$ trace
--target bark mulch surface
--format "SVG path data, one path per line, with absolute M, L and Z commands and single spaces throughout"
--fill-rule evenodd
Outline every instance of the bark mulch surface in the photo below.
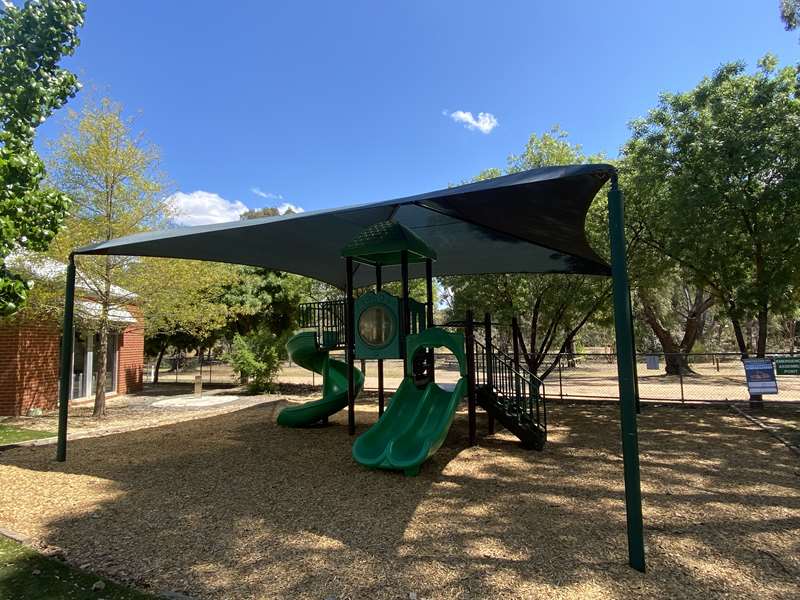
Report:
M 151 427 L 156 427 L 231 412 L 262 403 L 287 399 L 298 401 L 319 397 L 319 392 L 310 386 L 281 384 L 277 394 L 248 395 L 244 389 L 230 385 L 206 386 L 200 399 L 204 400 L 223 397 L 232 401 L 210 406 L 176 406 L 160 407 L 154 404 L 162 400 L 195 400 L 192 384 L 181 384 L 164 383 L 160 384 L 146 384 L 143 391 L 127 395 L 110 396 L 106 402 L 106 416 L 102 418 L 92 418 L 93 401 L 72 402 L 69 409 L 68 428 L 68 439 L 113 434 Z M 58 410 L 51 410 L 40 416 L 0 417 L 0 427 L 20 428 L 32 431 L 49 432 L 53 437 L 58 428 Z M 0 434 L 0 444 L 4 441 Z
M 551 408 L 551 439 L 544 453 L 524 451 L 504 432 L 482 439 L 478 447 L 466 448 L 466 415 L 459 413 L 444 447 L 424 465 L 419 477 L 363 469 L 352 460 L 345 413 L 337 415 L 326 428 L 285 430 L 274 425 L 280 402 L 248 407 L 240 411 L 148 429 L 72 442 L 68 463 L 53 463 L 52 448 L 19 448 L 0 453 L 0 525 L 62 549 L 69 562 L 149 590 L 179 592 L 196 598 L 788 598 L 800 598 L 800 461 L 786 447 L 742 417 L 724 409 L 647 408 L 641 418 L 642 481 L 649 571 L 645 576 L 627 567 L 622 473 L 617 412 L 613 407 L 557 405 Z M 377 418 L 373 406 L 361 403 L 357 415 L 360 432 Z

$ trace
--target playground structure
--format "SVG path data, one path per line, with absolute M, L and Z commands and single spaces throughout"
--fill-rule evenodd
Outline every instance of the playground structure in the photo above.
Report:
M 480 405 L 489 415 L 491 431 L 496 420 L 517 436 L 525 447 L 541 450 L 546 442 L 546 416 L 542 382 L 520 364 L 518 352 L 513 359 L 492 344 L 491 317 L 486 318 L 483 343 L 476 340 L 472 315 L 454 326 L 464 328 L 466 334 L 450 333 L 434 325 L 432 268 L 437 253 L 407 227 L 393 221 L 382 221 L 364 228 L 342 251 L 347 272 L 346 300 L 301 306 L 300 331 L 287 342 L 287 350 L 291 358 L 300 365 L 323 375 L 323 397 L 319 400 L 282 409 L 277 423 L 287 426 L 307 426 L 326 422 L 329 416 L 347 406 L 350 434 L 355 432 L 355 398 L 363 386 L 364 376 L 354 365 L 354 359 L 378 359 L 378 423 L 357 439 L 353 447 L 353 458 L 365 466 L 401 470 L 408 475 L 417 475 L 421 464 L 441 446 L 462 398 L 468 399 L 471 445 L 476 442 L 476 405 Z M 457 358 L 461 377 L 450 390 L 435 383 L 434 348 L 445 347 Z M 398 358 L 404 361 L 404 377 L 385 413 L 385 392 L 383 384 L 383 360 Z M 415 262 L 425 263 L 426 302 L 422 303 L 410 297 L 408 267 Z M 375 269 L 375 289 L 354 298 L 352 275 L 356 264 Z M 402 297 L 392 296 L 382 289 L 382 269 L 400 265 Z M 346 349 L 346 364 L 329 357 L 330 349 Z
M 528 377 L 516 361 L 492 347 L 490 322 L 481 341 L 476 338 L 472 314 L 463 321 L 464 355 L 458 366 L 463 376 L 450 394 L 435 385 L 435 367 L 429 347 L 443 341 L 458 350 L 460 337 L 426 325 L 419 334 L 411 334 L 412 306 L 408 292 L 408 279 L 424 276 L 428 282 L 426 324 L 432 324 L 430 282 L 434 276 L 513 272 L 524 273 L 569 273 L 612 276 L 625 489 L 629 564 L 640 572 L 645 570 L 640 487 L 630 300 L 626 266 L 623 204 L 615 169 L 608 164 L 547 167 L 394 200 L 346 208 L 139 234 L 74 250 L 68 263 L 63 331 L 73 331 L 75 272 L 75 255 L 109 255 L 154 256 L 238 263 L 302 274 L 331 284 L 345 291 L 346 394 L 350 434 L 355 432 L 355 397 L 364 377 L 353 366 L 357 346 L 355 331 L 362 339 L 360 348 L 380 360 L 384 348 L 402 353 L 406 371 L 399 392 L 365 441 L 354 444 L 354 456 L 364 462 L 413 473 L 437 446 L 452 417 L 451 408 L 466 387 L 470 413 L 470 441 L 474 442 L 474 410 L 478 403 L 531 447 L 544 442 L 546 418 L 537 400 L 539 383 Z M 308 337 L 296 339 L 293 346 L 296 357 L 328 376 L 322 400 L 286 413 L 285 425 L 321 421 L 343 403 L 342 366 L 331 360 L 325 347 L 340 342 L 338 333 L 326 340 L 324 328 L 312 345 Z M 611 267 L 589 246 L 584 229 L 585 216 L 597 192 L 610 181 L 608 200 Z M 69 380 L 73 338 L 63 335 L 57 460 L 66 460 Z M 377 307 L 391 301 L 381 294 L 381 284 L 390 281 L 402 281 L 402 319 L 394 337 Z M 376 285 L 374 296 L 365 296 L 362 315 L 370 314 L 362 329 L 356 322 L 354 290 Z M 387 252 L 373 252 L 376 232 L 399 245 Z M 524 420 L 529 419 L 530 439 L 513 429 Z M 386 337 L 395 340 L 384 345 L 369 343 Z

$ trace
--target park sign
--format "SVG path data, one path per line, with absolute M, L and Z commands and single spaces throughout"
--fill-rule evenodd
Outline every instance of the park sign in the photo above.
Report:
M 743 361 L 748 389 L 751 395 L 772 394 L 777 394 L 778 390 L 772 358 L 745 358 Z
M 777 375 L 800 375 L 800 356 L 787 356 L 783 357 L 775 357 L 774 360 Z

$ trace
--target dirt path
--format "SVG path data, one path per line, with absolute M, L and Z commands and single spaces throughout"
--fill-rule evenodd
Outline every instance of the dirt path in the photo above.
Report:
M 156 427 L 233 412 L 264 403 L 284 400 L 305 401 L 317 395 L 317 391 L 309 386 L 283 384 L 284 393 L 249 395 L 242 389 L 231 386 L 218 386 L 205 389 L 201 397 L 197 398 L 192 392 L 192 386 L 188 384 L 160 384 L 146 386 L 144 392 L 122 396 L 114 396 L 107 399 L 107 416 L 100 419 L 92 417 L 92 402 L 83 402 L 70 407 L 68 423 L 68 439 L 81 439 Z M 10 417 L 0 418 L 3 424 L 32 430 L 54 432 L 58 429 L 58 411 L 50 411 L 44 415 L 35 417 Z M 54 437 L 31 441 L 23 445 L 47 445 L 53 443 Z

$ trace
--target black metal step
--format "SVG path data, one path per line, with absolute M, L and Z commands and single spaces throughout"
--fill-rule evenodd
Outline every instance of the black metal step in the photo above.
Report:
M 476 391 L 476 402 L 480 406 L 508 430 L 520 439 L 522 446 L 527 449 L 533 449 L 539 451 L 543 450 L 546 442 L 546 432 L 533 422 L 526 422 L 526 418 L 520 419 L 519 416 L 510 414 L 504 406 L 501 398 L 492 390 L 485 385 L 479 387 Z

